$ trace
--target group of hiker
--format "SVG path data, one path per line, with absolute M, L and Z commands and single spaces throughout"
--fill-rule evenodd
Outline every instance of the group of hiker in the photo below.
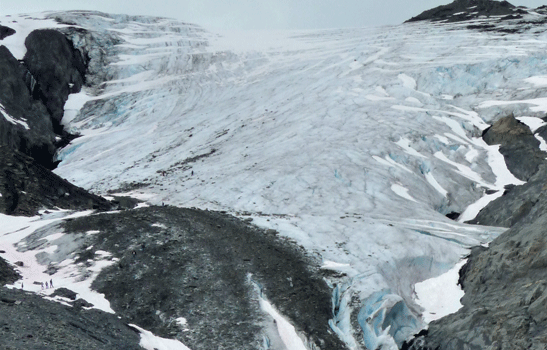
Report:
M 47 289 L 54 288 L 53 283 L 51 278 L 48 285 L 48 283 L 46 280 L 45 285 L 45 289 L 44 286 L 44 282 L 41 282 L 41 288 L 42 290 Z

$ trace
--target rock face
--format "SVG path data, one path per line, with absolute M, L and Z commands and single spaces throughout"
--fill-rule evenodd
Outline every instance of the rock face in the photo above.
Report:
M 511 227 L 520 221 L 527 218 L 527 216 L 533 207 L 535 206 L 543 192 L 547 189 L 546 185 L 547 173 L 547 165 L 541 164 L 535 175 L 531 177 L 527 183 L 521 186 L 512 187 L 507 189 L 502 197 L 495 200 L 482 210 L 478 214 L 475 218 L 468 223 L 492 226 Z
M 89 193 L 81 188 L 74 186 L 37 163 L 31 158 L 17 151 L 13 151 L 5 146 L 0 146 L 0 213 L 15 215 L 35 215 L 38 209 L 56 207 L 75 210 L 92 209 L 108 210 L 112 208 L 111 204 L 103 198 Z
M 69 141 L 71 136 L 64 132 L 60 122 L 64 112 L 63 108 L 69 94 L 80 91 L 84 81 L 86 67 L 84 57 L 63 34 L 54 30 L 37 30 L 30 33 L 25 42 L 27 49 L 23 64 L 13 57 L 6 47 L 0 45 L 0 127 L 0 213 L 20 215 L 35 215 L 38 209 L 57 207 L 67 209 L 97 209 L 106 210 L 112 207 L 107 201 L 72 185 L 49 171 L 57 165 L 53 160 L 56 149 L 56 137 L 60 135 L 65 141 Z
M 32 157 L 39 163 L 48 168 L 53 168 L 53 160 L 55 136 L 49 114 L 43 104 L 31 96 L 33 78 L 26 68 L 20 64 L 5 46 L 0 46 L 0 92 L 0 118 L 0 145 L 4 145 L 11 149 L 19 151 Z
M 12 283 L 18 280 L 20 277 L 19 273 L 7 262 L 2 258 L 0 256 L 0 286 L 4 286 L 3 285 Z
M 85 79 L 86 64 L 81 54 L 63 34 L 55 30 L 35 30 L 29 34 L 25 41 L 27 52 L 23 60 L 25 65 L 37 82 L 33 92 L 34 96 L 42 101 L 51 116 L 54 130 L 58 135 L 63 132 L 60 123 L 64 113 L 63 107 L 70 93 L 76 93 L 80 91 Z
M 37 162 L 47 168 L 52 169 L 56 166 L 53 159 L 56 150 L 55 141 L 56 135 L 68 137 L 60 123 L 64 112 L 63 107 L 70 93 L 79 92 L 85 80 L 86 64 L 82 55 L 63 34 L 54 30 L 35 30 L 29 34 L 25 41 L 27 51 L 22 64 L 12 55 L 6 47 L 0 46 L 0 109 L 2 113 L 0 120 L 0 144 L 33 157 Z
M 527 181 L 537 172 L 540 164 L 545 163 L 545 159 L 547 154 L 539 149 L 540 142 L 533 135 L 528 126 L 518 121 L 512 115 L 500 119 L 484 132 L 483 138 L 488 145 L 500 144 L 500 152 L 504 157 L 508 169 L 520 180 Z
M 441 6 L 425 11 L 418 15 L 408 20 L 407 22 L 423 21 L 424 20 L 439 21 L 456 22 L 469 20 L 481 16 L 487 16 L 518 15 L 523 12 L 526 13 L 524 10 L 518 9 L 513 5 L 506 1 L 478 0 L 456 0 L 449 4 Z
M 322 349 L 345 349 L 345 346 L 329 328 L 328 321 L 332 317 L 331 302 L 331 290 L 323 279 L 317 262 L 296 245 L 277 237 L 274 232 L 259 229 L 228 215 L 214 212 L 170 207 L 151 207 L 141 209 L 74 219 L 64 224 L 64 232 L 80 235 L 89 230 L 101 231 L 92 235 L 80 250 L 77 261 L 92 260 L 98 250 L 110 252 L 118 259 L 114 265 L 103 270 L 91 286 L 105 295 L 114 310 L 131 322 L 164 337 L 176 337 L 193 350 L 208 349 L 255 349 L 262 347 L 264 330 L 273 346 L 280 341 L 274 320 L 260 308 L 259 297 L 267 298 L 296 328 L 298 332 L 307 336 L 310 343 Z M 179 322 L 183 317 L 185 324 Z
M 70 350 L 79 349 L 100 350 L 123 349 L 134 350 L 143 349 L 139 346 L 140 338 L 138 332 L 128 326 L 125 320 L 120 320 L 117 316 L 93 309 L 89 310 L 65 306 L 55 302 L 46 300 L 36 294 L 13 289 L 0 288 L 0 343 L 3 350 L 37 349 L 60 350 Z
M 16 33 L 16 31 L 15 30 L 11 28 L 6 26 L 0 25 L 0 40 L 2 40 L 7 37 Z
M 508 168 L 516 177 L 526 182 L 525 185 L 507 188 L 503 196 L 492 202 L 477 215 L 478 216 L 469 223 L 493 226 L 511 227 L 522 219 L 526 217 L 532 208 L 538 201 L 541 194 L 546 188 L 545 183 L 547 176 L 547 163 L 545 159 L 547 154 L 539 149 L 539 142 L 527 126 L 517 120 L 512 115 L 500 119 L 484 132 L 483 137 L 488 144 L 500 144 L 500 151 L 503 155 Z M 535 132 L 541 135 L 541 129 Z

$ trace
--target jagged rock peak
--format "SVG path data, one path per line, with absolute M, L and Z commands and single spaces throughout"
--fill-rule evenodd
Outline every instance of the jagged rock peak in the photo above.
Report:
M 456 0 L 449 4 L 440 6 L 427 10 L 416 16 L 406 22 L 424 21 L 422 20 L 455 22 L 464 21 L 484 16 L 509 16 L 506 18 L 518 18 L 519 16 L 528 12 L 522 8 L 517 7 L 506 1 L 480 0 Z

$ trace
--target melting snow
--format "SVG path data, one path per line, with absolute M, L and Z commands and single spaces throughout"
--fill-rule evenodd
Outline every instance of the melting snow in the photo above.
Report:
M 141 335 L 141 339 L 139 345 L 147 350 L 191 350 L 189 348 L 177 340 L 171 339 L 167 339 L 156 336 L 153 333 L 143 329 L 133 324 L 128 324 L 139 331 Z
M 517 117 L 518 120 L 527 125 L 530 129 L 533 134 L 538 128 L 539 128 L 543 126 L 547 125 L 547 124 L 543 119 L 535 117 L 529 117 L 524 116 L 520 117 Z
M 64 236 L 62 233 L 56 233 L 46 236 L 47 246 L 42 249 L 23 252 L 17 251 L 17 244 L 38 229 L 61 220 L 63 216 L 51 219 L 36 217 L 16 217 L 0 214 L 2 225 L 0 229 L 0 250 L 4 250 L 2 257 L 12 263 L 19 261 L 23 262 L 23 266 L 17 268 L 23 277 L 8 288 L 20 288 L 22 283 L 25 290 L 36 292 L 46 295 L 53 293 L 54 289 L 42 289 L 41 284 L 52 280 L 55 288 L 65 287 L 78 293 L 80 297 L 93 304 L 97 308 L 107 312 L 114 313 L 104 295 L 91 290 L 91 283 L 101 269 L 110 265 L 113 261 L 99 259 L 91 262 L 91 266 L 86 269 L 90 275 L 82 281 L 79 269 L 71 258 L 57 262 L 60 268 L 53 276 L 45 272 L 47 267 L 38 263 L 36 254 L 41 252 L 54 253 L 58 245 L 51 243 Z M 82 216 L 91 215 L 91 211 L 72 213 L 65 212 L 64 218 L 68 219 Z
M 416 201 L 413 197 L 408 194 L 408 189 L 401 185 L 397 184 L 393 184 L 391 187 L 391 190 L 398 195 L 403 198 L 416 202 Z
M 437 277 L 426 280 L 415 285 L 416 303 L 424 308 L 423 318 L 426 323 L 436 320 L 459 310 L 462 306 L 460 300 L 465 294 L 458 284 L 459 271 L 467 260 L 462 260 L 447 272 Z

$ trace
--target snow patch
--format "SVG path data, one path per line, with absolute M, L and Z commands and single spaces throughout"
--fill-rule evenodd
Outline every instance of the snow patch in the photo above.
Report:
M 279 335 L 286 348 L 292 350 L 308 350 L 304 344 L 303 340 L 299 337 L 294 326 L 283 317 L 266 299 L 260 296 L 259 301 L 262 310 L 269 314 L 275 321 Z
M 543 126 L 547 125 L 547 123 L 540 118 L 535 117 L 530 117 L 524 116 L 515 118 L 529 127 L 532 133 L 533 133 L 538 129 Z
M 24 121 L 18 120 L 10 116 L 5 110 L 4 106 L 0 104 L 0 114 L 9 122 L 15 125 L 20 125 L 24 127 L 25 129 L 30 130 L 30 128 L 26 122 Z
M 162 338 L 153 334 L 152 332 L 145 330 L 134 324 L 129 324 L 129 326 L 135 328 L 140 332 L 141 338 L 139 345 L 147 350 L 191 350 L 189 348 L 179 341 L 175 339 L 170 339 Z
M 415 79 L 403 73 L 402 73 L 398 75 L 398 79 L 403 82 L 403 86 L 409 89 L 416 90 L 417 84 Z
M 432 278 L 419 283 L 415 284 L 414 288 L 416 296 L 415 300 L 417 304 L 424 308 L 423 319 L 426 323 L 436 320 L 453 313 L 457 312 L 462 306 L 460 299 L 464 296 L 464 292 L 458 284 L 459 272 L 462 266 L 466 263 L 467 259 L 465 259 L 456 264 L 451 270 L 437 277 Z
M 429 172 L 424 175 L 426 179 L 439 193 L 445 197 L 447 196 L 448 192 L 448 191 L 443 188 L 436 180 L 431 172 Z
M 394 184 L 391 186 L 391 190 L 399 196 L 406 199 L 416 202 L 417 202 L 408 192 L 409 190 L 403 186 L 399 184 Z

